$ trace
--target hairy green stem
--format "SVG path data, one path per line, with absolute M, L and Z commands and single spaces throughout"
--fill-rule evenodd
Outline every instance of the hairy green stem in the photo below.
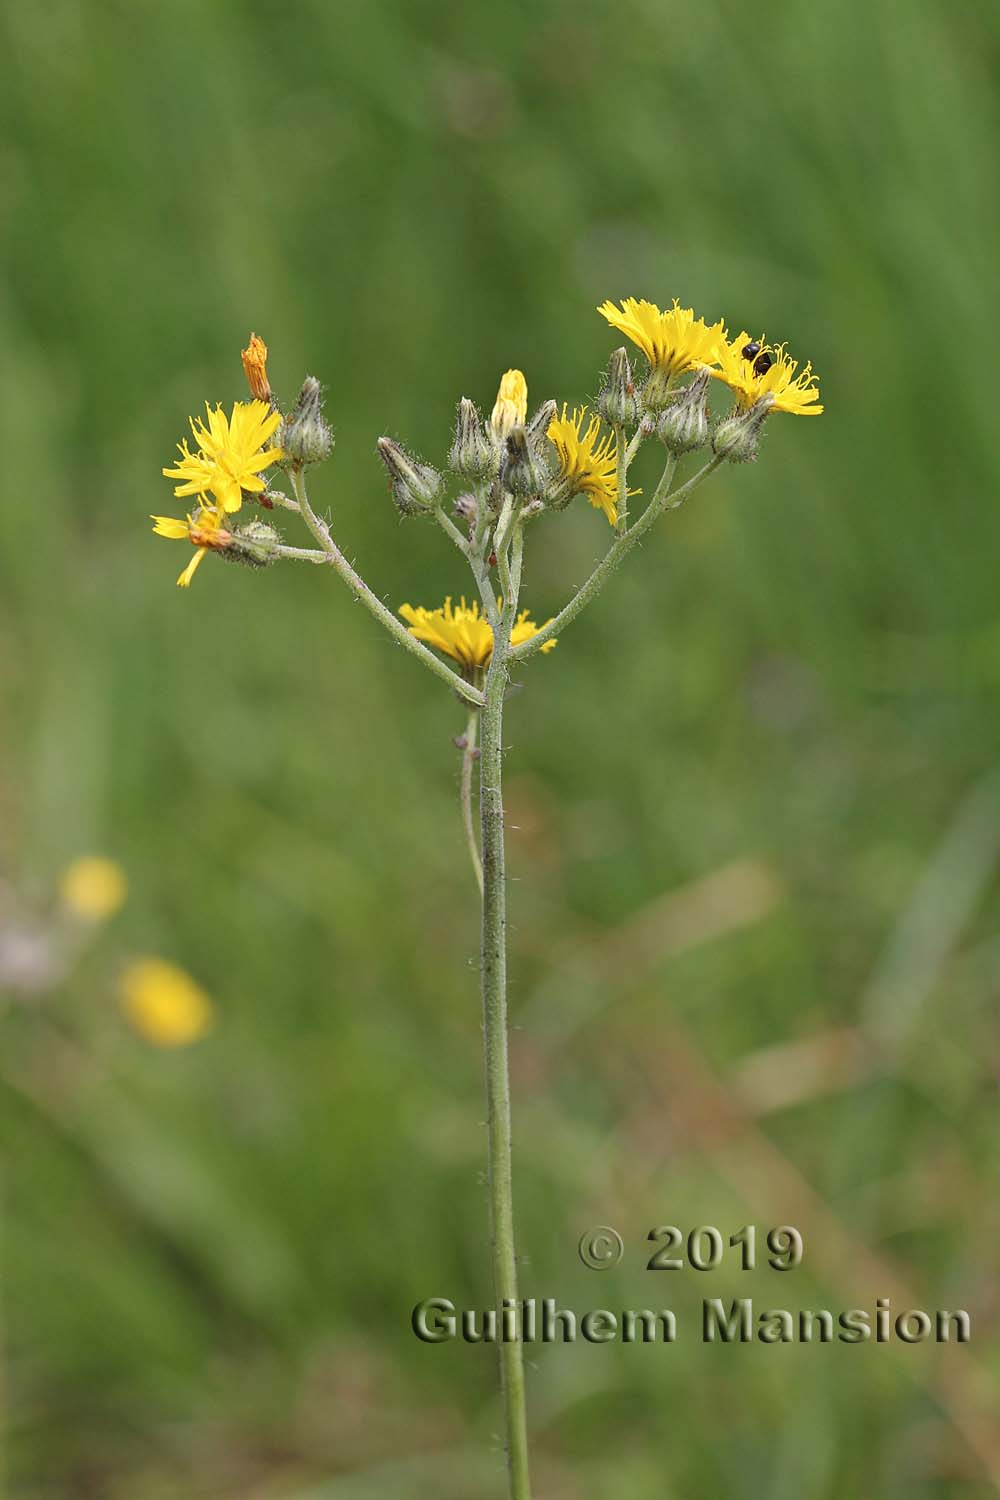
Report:
M 314 512 L 309 501 L 302 470 L 292 470 L 292 481 L 301 514 L 332 565 L 354 595 L 401 645 L 468 702 L 480 706 L 483 701 L 482 693 L 452 670 L 425 645 L 410 634 L 401 620 L 382 603 L 348 561 L 334 540 L 327 525 Z
M 478 540 L 467 541 L 459 530 L 445 513 L 442 507 L 437 506 L 434 513 L 437 520 L 442 529 L 452 540 L 468 561 L 479 591 L 480 599 L 487 621 L 495 627 L 498 617 L 495 599 Z
M 277 544 L 274 550 L 277 556 L 284 559 L 307 561 L 314 564 L 328 565 L 330 561 L 329 553 L 324 550 L 309 549 Z
M 460 531 L 445 514 L 441 505 L 436 508 L 435 515 L 439 525 L 452 539 L 466 557 L 476 583 L 485 617 L 492 627 L 496 627 L 499 618 L 493 586 L 489 577 L 489 569 L 485 561 L 484 550 L 488 536 L 488 527 L 486 487 L 479 487 L 476 492 L 477 512 L 475 522 L 468 540 L 463 537 Z
M 644 439 L 643 422 L 641 417 L 639 423 L 627 447 L 625 454 L 625 461 L 624 465 L 626 473 Z
M 437 505 L 434 510 L 435 518 L 442 529 L 454 543 L 463 556 L 470 559 L 470 549 L 469 544 L 458 528 L 445 512 L 442 505 Z
M 514 501 L 509 495 L 504 502 L 495 529 L 493 539 L 493 550 L 497 560 L 497 569 L 503 598 L 505 605 L 511 593 L 511 583 L 508 559 L 508 547 L 515 522 Z
M 517 524 L 512 541 L 512 551 L 510 567 L 511 591 L 514 604 L 514 610 L 511 620 L 511 630 L 516 621 L 521 585 L 523 561 L 524 529 L 522 524 Z
M 676 461 L 669 458 L 653 496 L 644 512 L 626 533 L 616 539 L 594 571 L 559 614 L 527 641 L 510 649 L 510 660 L 521 662 L 534 654 L 547 642 L 560 634 L 597 594 L 631 549 L 666 510 L 677 508 L 700 483 L 724 461 L 714 456 L 695 475 L 676 491 L 671 494 L 670 485 Z
M 517 592 L 513 587 L 505 596 L 487 677 L 481 727 L 480 804 L 483 883 L 481 969 L 487 1111 L 488 1172 L 494 1297 L 498 1320 L 505 1306 L 516 1306 L 518 1294 L 513 1222 L 510 1083 L 509 1076 L 506 968 L 506 889 L 502 759 L 503 711 L 507 685 L 511 629 L 517 613 Z M 510 1500 L 530 1500 L 523 1351 L 519 1331 L 516 1340 L 498 1342 L 504 1412 Z M 520 572 L 520 526 L 514 538 L 515 574 Z
M 628 498 L 627 479 L 628 457 L 625 450 L 624 429 L 621 424 L 615 424 L 613 428 L 615 439 L 616 463 L 616 483 L 617 493 L 615 530 L 619 537 L 627 532 L 628 512 Z
M 299 504 L 279 490 L 268 489 L 264 494 L 257 496 L 264 509 L 278 507 L 299 513 Z
M 470 563 L 479 591 L 485 615 L 492 629 L 496 630 L 499 622 L 499 614 L 494 583 L 490 576 L 490 567 L 487 559 L 490 547 L 489 486 L 481 486 L 476 490 L 477 513 L 473 538 L 470 543 Z
M 483 894 L 483 872 L 478 839 L 473 816 L 472 797 L 473 769 L 477 756 L 476 744 L 478 733 L 479 710 L 474 706 L 470 706 L 465 734 L 458 742 L 462 755 L 460 774 L 460 802 L 463 826 L 473 868 L 481 898 Z

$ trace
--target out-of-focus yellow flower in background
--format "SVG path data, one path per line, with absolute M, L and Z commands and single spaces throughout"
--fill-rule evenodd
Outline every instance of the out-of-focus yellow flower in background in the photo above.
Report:
M 74 916 L 90 922 L 106 920 L 115 914 L 125 902 L 128 890 L 127 878 L 121 867 L 113 860 L 98 856 L 82 856 L 70 863 L 60 875 L 59 892 L 63 905 Z
M 119 982 L 119 998 L 122 1011 L 132 1028 L 146 1040 L 161 1048 L 176 1048 L 196 1042 L 212 1029 L 214 1022 L 214 1008 L 208 996 L 190 975 L 167 960 L 152 957 L 134 960 L 124 969 Z

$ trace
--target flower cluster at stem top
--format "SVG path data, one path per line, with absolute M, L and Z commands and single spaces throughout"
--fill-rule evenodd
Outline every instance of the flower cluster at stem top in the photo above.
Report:
M 745 462 L 756 457 L 763 425 L 772 412 L 817 416 L 823 409 L 811 363 L 801 368 L 782 345 L 743 331 L 731 338 L 722 320 L 709 324 L 676 301 L 668 308 L 630 297 L 616 304 L 606 300 L 597 311 L 643 355 L 644 367 L 635 371 L 626 348 L 615 350 L 593 409 L 547 400 L 529 417 L 527 381 L 519 369 L 505 371 L 489 419 L 467 398 L 461 399 L 447 466 L 462 488 L 445 517 L 447 478 L 392 437 L 380 437 L 377 450 L 387 470 L 392 496 L 401 515 L 435 515 L 465 553 L 479 584 L 482 601 L 429 609 L 404 604 L 400 612 L 411 636 L 458 662 L 463 674 L 472 677 L 488 666 L 502 609 L 487 581 L 492 568 L 504 569 L 512 533 L 543 513 L 560 511 L 581 495 L 623 535 L 628 519 L 628 467 L 643 441 L 658 440 L 675 458 L 710 445 L 714 462 Z M 304 515 L 315 535 L 319 523 L 297 487 L 303 469 L 328 457 L 334 440 L 323 416 L 320 382 L 308 377 L 292 410 L 284 414 L 270 386 L 265 342 L 253 333 L 242 358 L 252 400 L 235 402 L 228 416 L 219 405 L 190 420 L 192 438 L 179 443 L 179 458 L 162 472 L 175 482 L 175 497 L 194 497 L 194 508 L 184 517 L 154 516 L 157 535 L 190 542 L 196 552 L 177 580 L 185 588 L 209 551 L 256 567 L 286 555 L 328 561 L 321 554 L 285 547 L 270 521 L 232 522 L 245 503 L 257 502 L 270 512 L 276 504 Z M 707 397 L 713 381 L 726 385 L 735 397 L 729 413 L 712 420 Z M 530 640 L 539 630 L 525 610 L 507 624 L 513 647 Z M 267 471 L 274 465 L 292 473 L 296 500 L 271 490 Z

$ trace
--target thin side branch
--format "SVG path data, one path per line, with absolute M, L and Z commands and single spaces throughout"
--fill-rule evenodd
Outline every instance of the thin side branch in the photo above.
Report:
M 316 564 L 328 565 L 330 561 L 329 554 L 324 550 L 308 549 L 278 544 L 276 548 L 276 555 L 283 558 L 306 561 Z
M 511 661 L 520 662 L 532 656 L 548 641 L 560 634 L 597 594 L 627 554 L 665 511 L 679 507 L 688 496 L 724 460 L 714 457 L 676 492 L 670 493 L 670 482 L 674 473 L 675 459 L 669 458 L 653 497 L 642 515 L 625 534 L 617 538 L 591 575 L 558 615 L 527 641 L 510 649 Z
M 444 510 L 442 505 L 437 505 L 434 510 L 434 516 L 444 532 L 451 539 L 462 555 L 471 560 L 469 544 Z
M 484 700 L 482 693 L 451 669 L 426 646 L 411 635 L 401 620 L 382 603 L 348 561 L 334 540 L 327 525 L 313 510 L 308 498 L 302 471 L 293 471 L 292 476 L 296 497 L 304 519 L 332 565 L 354 595 L 402 646 L 469 703 L 481 706 Z

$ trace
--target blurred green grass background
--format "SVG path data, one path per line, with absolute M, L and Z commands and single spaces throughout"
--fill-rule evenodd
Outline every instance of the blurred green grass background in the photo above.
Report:
M 367 5 L 11 0 L 1 13 L 3 237 L 0 855 L 8 882 L 41 909 L 65 861 L 91 849 L 120 859 L 133 885 L 130 903 L 57 994 L 5 1010 L 0 1106 L 4 1130 L 8 1485 L 11 1496 L 167 1500 L 492 1500 L 504 1493 L 492 1349 L 418 1344 L 408 1329 L 412 1303 L 434 1293 L 477 1308 L 488 1298 L 473 900 L 455 804 L 459 710 L 322 571 L 288 566 L 259 577 L 207 561 L 188 595 L 172 587 L 184 553 L 150 535 L 147 514 L 172 508 L 159 470 L 200 402 L 242 395 L 239 351 L 252 327 L 270 343 L 272 383 L 287 399 L 307 371 L 326 381 L 338 450 L 313 485 L 341 543 L 386 600 L 433 604 L 466 584 L 443 537 L 394 514 L 373 444 L 387 430 L 440 462 L 459 393 L 490 404 L 501 369 L 519 364 L 536 399 L 590 395 L 615 340 L 593 309 L 603 297 L 647 296 L 785 339 L 821 373 L 822 420 L 774 419 L 757 466 L 723 473 L 657 535 L 525 681 L 509 716 L 518 1229 L 525 1291 L 583 1308 L 673 1306 L 687 1334 L 673 1349 L 579 1346 L 538 1350 L 528 1388 L 540 1496 L 963 1497 L 1000 1492 L 996 1299 L 1000 672 L 995 456 L 1000 18 L 993 7 L 928 0 L 753 6 L 729 0 L 471 5 L 372 0 Z M 704 1348 L 696 1336 L 700 1297 L 752 1295 L 765 1306 L 868 1306 L 900 1284 L 914 1306 L 970 1308 L 975 1343 L 947 1360 L 930 1348 Z M 160 951 L 194 972 L 220 1010 L 216 1034 L 185 1053 L 156 1053 L 123 1031 L 113 995 L 116 966 L 128 951 Z M 799 1272 L 646 1274 L 647 1227 L 798 1222 L 808 1250 Z M 532 536 L 524 597 L 538 619 L 557 609 L 608 540 L 602 518 L 581 505 Z M 616 1224 L 627 1243 L 623 1267 L 600 1277 L 578 1264 L 576 1238 L 591 1222 Z

